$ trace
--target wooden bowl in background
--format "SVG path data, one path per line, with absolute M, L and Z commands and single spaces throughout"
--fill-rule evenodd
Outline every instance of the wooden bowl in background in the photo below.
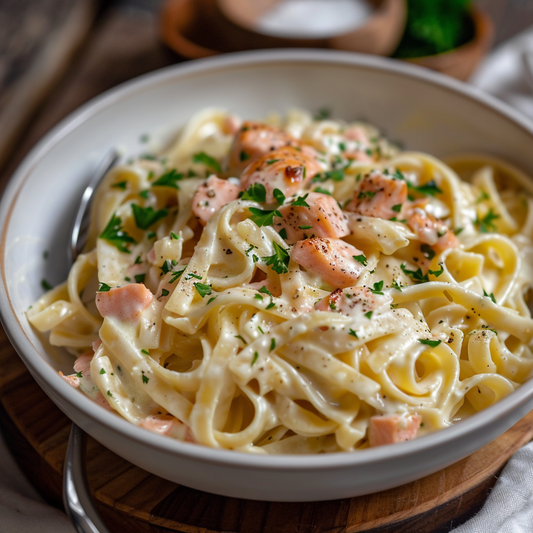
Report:
M 472 13 L 472 18 L 474 25 L 474 36 L 472 40 L 452 50 L 435 55 L 412 58 L 405 58 L 403 60 L 438 71 L 453 77 L 464 81 L 468 79 L 490 48 L 493 41 L 494 31 L 493 24 L 489 16 L 483 11 L 478 8 L 474 7 Z
M 205 57 L 223 53 L 266 48 L 327 48 L 347 50 L 377 55 L 389 55 L 395 50 L 402 36 L 406 18 L 406 0 L 372 0 L 375 10 L 371 17 L 362 25 L 349 32 L 329 37 L 303 37 L 276 36 L 258 31 L 256 27 L 257 20 L 280 0 L 166 0 L 161 7 L 160 30 L 161 36 L 166 45 L 181 55 L 191 59 Z

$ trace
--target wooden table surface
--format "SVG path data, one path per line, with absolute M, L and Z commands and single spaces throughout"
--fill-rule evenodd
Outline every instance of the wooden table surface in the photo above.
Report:
M 56 123 L 83 103 L 104 91 L 136 76 L 185 60 L 163 46 L 158 37 L 157 13 L 162 0 L 0 0 L 0 195 L 12 173 L 30 148 Z M 495 47 L 533 23 L 533 0 L 478 0 L 478 4 L 491 16 L 495 24 Z

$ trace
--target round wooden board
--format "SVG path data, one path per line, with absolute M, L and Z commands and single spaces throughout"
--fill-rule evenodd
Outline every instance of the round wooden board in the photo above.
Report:
M 341 500 L 309 503 L 278 503 L 241 500 L 214 495 L 183 487 L 157 477 L 120 458 L 92 439 L 88 438 L 87 465 L 89 485 L 103 517 L 111 530 L 122 533 L 176 531 L 188 533 L 278 533 L 433 532 L 448 531 L 450 526 L 460 524 L 479 510 L 496 480 L 497 474 L 514 451 L 533 438 L 533 411 L 506 433 L 482 449 L 454 465 L 418 481 L 376 494 Z M 37 385 L 9 343 L 4 332 L 0 329 L 0 416 L 6 439 L 20 466 L 42 495 L 51 503 L 61 507 L 61 475 L 71 423 Z

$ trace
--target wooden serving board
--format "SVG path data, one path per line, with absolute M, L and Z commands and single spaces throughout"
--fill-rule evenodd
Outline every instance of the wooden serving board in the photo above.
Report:
M 90 489 L 104 519 L 111 530 L 122 533 L 176 531 L 188 533 L 277 533 L 434 532 L 447 531 L 451 525 L 458 525 L 480 509 L 507 459 L 520 447 L 533 438 L 533 411 L 502 436 L 472 455 L 454 465 L 418 481 L 376 494 L 341 500 L 309 503 L 277 503 L 242 500 L 214 495 L 180 486 L 152 475 L 117 456 L 92 439 L 88 441 L 87 468 Z M 0 329 L 0 418 L 8 444 L 23 471 L 50 503 L 61 508 L 61 475 L 71 423 L 37 385 L 9 343 L 4 332 Z

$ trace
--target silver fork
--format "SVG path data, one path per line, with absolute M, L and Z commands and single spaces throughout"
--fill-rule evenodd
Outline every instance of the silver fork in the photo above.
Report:
M 86 434 L 73 422 L 68 444 L 63 473 L 63 500 L 66 513 L 76 529 L 78 533 L 110 533 L 95 507 L 91 496 L 86 477 Z M 85 244 L 88 225 L 88 215 L 94 193 L 100 183 L 109 170 L 117 163 L 119 156 L 115 150 L 110 150 L 99 164 L 84 192 L 70 234 L 70 244 L 68 254 L 69 266 L 73 263 Z

